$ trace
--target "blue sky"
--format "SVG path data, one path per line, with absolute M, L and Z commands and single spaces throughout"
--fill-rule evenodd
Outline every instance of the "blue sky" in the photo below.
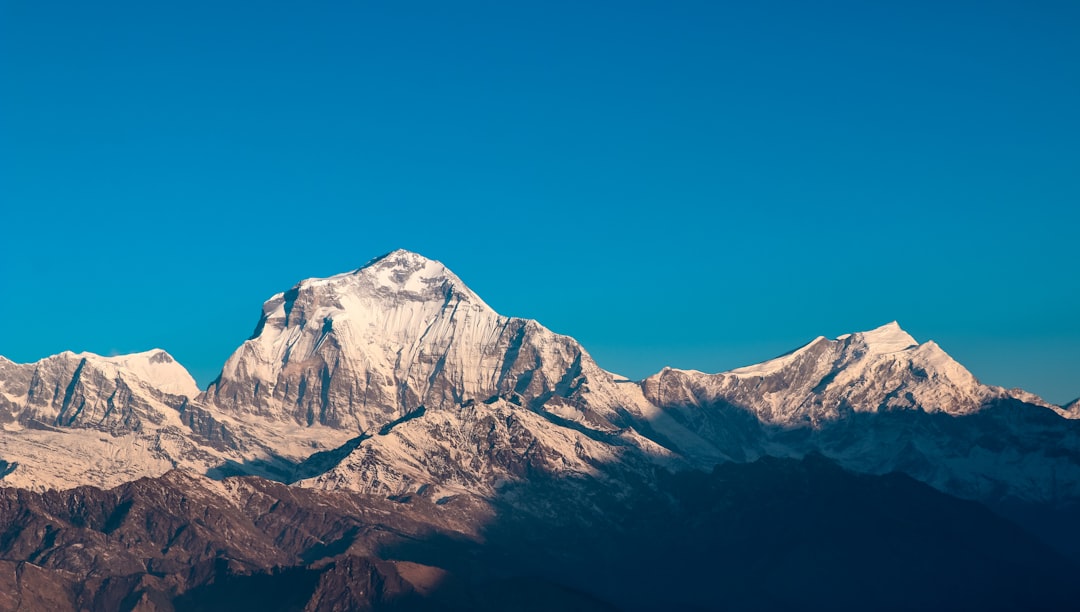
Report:
M 552 329 L 577 337 L 606 368 L 639 378 L 668 365 L 718 371 L 770 358 L 820 335 L 833 336 L 897 320 L 919 340 L 934 339 L 986 383 L 1024 387 L 1058 403 L 1080 396 L 1080 4 L 1073 2 L 569 2 L 60 3 L 0 1 L 0 355 L 26 362 L 66 349 L 111 353 L 165 347 L 206 384 L 255 325 L 262 300 L 303 278 L 346 271 L 399 246 L 443 261 L 501 313 L 536 318 Z

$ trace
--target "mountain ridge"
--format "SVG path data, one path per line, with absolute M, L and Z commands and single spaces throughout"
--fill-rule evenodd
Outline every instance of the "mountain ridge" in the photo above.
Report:
M 0 361 L 0 386 L 5 430 L 0 437 L 0 460 L 6 461 L 4 483 L 25 486 L 117 485 L 141 470 L 151 476 L 175 466 L 215 475 L 251 474 L 310 487 L 406 496 L 422 489 L 493 496 L 501 487 L 539 473 L 600 477 L 615 464 L 642 475 L 654 466 L 707 468 L 719 462 L 823 452 L 849 468 L 878 473 L 894 468 L 968 497 L 990 495 L 980 481 L 1008 462 L 1000 451 L 975 443 L 992 461 L 974 470 L 957 455 L 935 471 L 933 456 L 904 448 L 949 448 L 947 441 L 961 435 L 948 421 L 931 420 L 906 434 L 900 421 L 923 422 L 921 415 L 940 413 L 956 418 L 991 412 L 1003 416 L 972 420 L 1025 448 L 1037 448 L 1055 428 L 1032 411 L 1049 409 L 1066 418 L 1079 411 L 1052 406 L 1030 393 L 983 385 L 931 340 L 920 344 L 894 321 L 874 329 L 827 339 L 822 336 L 776 359 L 715 374 L 667 368 L 634 384 L 603 370 L 574 338 L 552 332 L 536 321 L 499 315 L 442 263 L 398 249 L 346 273 L 304 280 L 265 301 L 254 333 L 229 357 L 216 381 L 196 394 L 187 372 L 166 353 L 150 351 L 127 357 L 88 358 L 96 385 L 80 384 L 71 353 L 55 359 L 69 365 L 45 376 L 43 367 Z M 1053 498 L 1060 487 L 1045 476 L 1024 476 L 1042 469 L 1065 476 L 1080 468 L 1051 454 L 1029 459 L 1003 483 L 1008 496 L 1037 499 Z M 35 377 L 51 390 L 51 411 L 32 412 L 19 387 Z M 860 421 L 905 460 L 885 460 L 844 423 Z M 134 408 L 109 412 L 113 420 L 87 421 L 128 395 Z M 74 397 L 90 408 L 73 421 L 64 407 Z M 1023 408 L 1019 420 L 993 407 L 1010 401 Z M 188 392 L 177 396 L 153 388 L 148 378 Z M 58 470 L 65 464 L 80 466 L 93 456 L 95 470 Z M 146 372 L 172 368 L 172 378 L 159 380 Z M 1080 447 L 1071 433 L 1055 444 Z M 50 461 L 47 450 L 59 446 L 59 461 Z M 110 461 L 127 466 L 109 475 Z M 870 455 L 855 462 L 853 448 Z M 871 421 L 854 416 L 880 415 Z

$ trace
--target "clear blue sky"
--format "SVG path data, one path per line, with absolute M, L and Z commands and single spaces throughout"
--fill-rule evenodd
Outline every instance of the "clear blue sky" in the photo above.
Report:
M 206 384 L 255 325 L 262 300 L 304 278 L 346 271 L 399 246 L 443 261 L 503 314 L 531 317 L 580 340 L 606 368 L 639 378 L 668 365 L 716 371 L 760 361 L 821 335 L 832 336 L 897 320 L 920 340 L 935 339 L 986 383 L 1025 387 L 1058 403 L 1080 396 L 1080 3 L 1072 2 L 333 2 L 55 2 L 0 0 L 0 354 L 25 362 L 67 349 L 104 353 L 166 348 Z

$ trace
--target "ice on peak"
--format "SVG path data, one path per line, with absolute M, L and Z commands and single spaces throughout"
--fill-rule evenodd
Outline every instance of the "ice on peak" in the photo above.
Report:
M 407 294 L 425 299 L 436 299 L 448 290 L 481 305 L 487 307 L 456 275 L 440 262 L 404 249 L 399 249 L 373 259 L 358 269 L 324 278 L 312 278 L 301 281 L 292 291 L 299 291 L 305 288 L 332 287 L 336 293 L 356 293 L 370 294 L 373 289 L 377 295 L 398 294 Z M 288 294 L 277 294 L 271 300 L 282 298 Z
M 420 263 L 431 262 L 435 261 L 429 259 L 418 253 L 404 249 L 399 248 L 379 256 L 373 258 L 361 267 L 354 271 L 354 274 L 363 271 L 363 270 L 383 263 L 388 262 L 392 265 L 404 262 Z
M 806 344 L 792 351 L 768 361 L 761 363 L 742 367 L 730 371 L 731 374 L 744 375 L 765 376 L 782 370 L 820 342 L 828 340 L 822 336 L 818 336 Z
M 81 353 L 74 356 L 94 362 L 109 364 L 117 369 L 135 376 L 161 391 L 168 393 L 194 397 L 201 391 L 190 373 L 166 351 L 156 348 L 147 351 L 113 356 L 102 356 L 91 353 Z
M 190 373 L 165 350 L 157 348 L 140 352 L 107 356 L 87 351 L 77 352 L 66 350 L 33 363 L 38 366 L 66 362 L 85 361 L 112 377 L 122 374 L 130 381 L 132 376 L 153 388 L 170 394 L 194 397 L 199 394 L 200 389 Z M 1 357 L 0 361 L 7 361 Z
M 901 351 L 919 345 L 914 338 L 901 328 L 897 321 L 893 321 L 871 330 L 843 336 L 836 338 L 842 340 L 851 337 L 862 341 L 872 353 L 885 353 Z

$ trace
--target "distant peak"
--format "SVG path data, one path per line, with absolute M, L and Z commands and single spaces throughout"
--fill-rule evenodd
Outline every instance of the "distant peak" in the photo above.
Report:
M 892 321 L 874 329 L 854 334 L 854 338 L 861 339 L 873 352 L 882 353 L 899 351 L 919 345 L 917 341 L 909 334 L 903 330 L 897 321 Z M 845 336 L 838 339 L 849 337 Z

